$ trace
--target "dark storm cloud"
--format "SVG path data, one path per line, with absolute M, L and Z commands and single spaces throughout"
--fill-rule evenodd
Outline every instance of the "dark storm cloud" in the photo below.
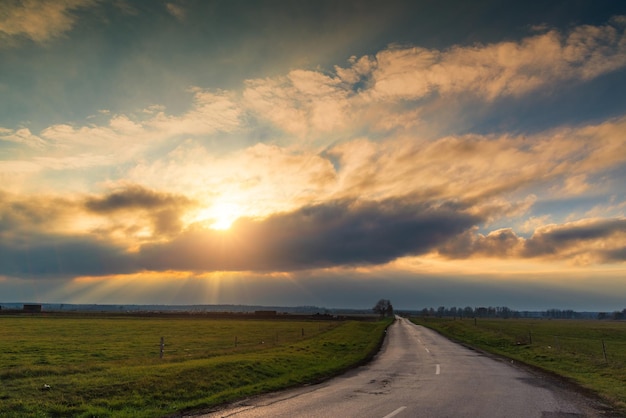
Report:
M 71 237 L 64 237 L 56 235 L 41 235 L 24 238 L 21 245 L 3 241 L 0 245 L 0 275 L 12 276 L 21 278 L 44 277 L 71 277 L 85 275 L 101 275 L 127 273 L 136 270 L 132 259 L 122 249 L 108 243 L 102 242 L 85 236 Z
M 517 236 L 513 230 L 507 228 L 495 231 L 485 236 L 476 233 L 475 229 L 467 231 L 451 240 L 439 249 L 439 253 L 447 257 L 454 258 L 468 258 L 476 255 L 492 257 L 504 257 L 512 255 L 523 242 L 522 238 Z
M 487 235 L 478 234 L 474 231 L 468 231 L 449 241 L 439 249 L 440 254 L 452 258 L 468 258 L 474 256 L 521 258 L 548 257 L 565 259 L 578 256 L 587 255 L 600 262 L 613 262 L 626 261 L 626 240 L 624 236 L 626 232 L 626 219 L 620 218 L 586 220 L 560 225 L 556 225 L 540 228 L 528 239 L 519 236 L 510 228 L 502 229 L 492 232 Z
M 576 248 L 580 251 L 585 251 L 585 247 L 579 248 L 586 243 L 591 243 L 604 240 L 606 244 L 597 249 L 589 248 L 589 252 L 595 252 L 603 258 L 608 254 L 613 253 L 611 242 L 613 238 L 617 235 L 626 233 L 626 219 L 616 218 L 618 219 L 605 219 L 567 224 L 536 233 L 525 243 L 524 248 L 523 255 L 530 257 L 557 254 L 571 248 Z M 624 241 L 623 238 L 620 240 L 623 246 Z
M 244 218 L 236 222 L 229 231 L 217 231 L 193 225 L 185 231 L 171 235 L 169 241 L 145 244 L 136 252 L 128 251 L 122 242 L 109 239 L 101 231 L 91 234 L 66 234 L 25 229 L 27 218 L 4 225 L 0 247 L 0 275 L 19 277 L 72 277 L 86 275 L 93 276 L 130 273 L 147 270 L 154 271 L 179 270 L 204 271 L 227 270 L 289 271 L 328 267 L 383 264 L 402 256 L 426 253 L 477 224 L 481 219 L 464 212 L 465 207 L 458 203 L 422 203 L 407 199 L 388 199 L 380 202 L 344 200 L 309 206 L 287 213 L 277 214 L 261 220 Z M 83 204 L 96 213 L 105 215 L 119 211 L 136 210 L 144 211 L 157 229 L 172 229 L 172 219 L 177 219 L 176 196 L 164 195 L 135 187 L 98 198 L 90 198 Z M 161 240 L 167 236 L 155 235 Z M 49 221 L 55 223 L 56 216 Z
M 139 209 L 152 210 L 156 210 L 168 207 L 183 205 L 190 202 L 187 198 L 164 193 L 159 193 L 137 185 L 133 185 L 121 190 L 113 192 L 103 197 L 94 197 L 88 198 L 85 202 L 85 207 L 92 212 L 101 213 L 108 213 L 123 210 L 135 210 Z
M 389 199 L 381 202 L 339 201 L 305 207 L 293 212 L 275 215 L 263 220 L 241 219 L 226 233 L 204 230 L 190 230 L 169 243 L 144 245 L 141 251 L 142 266 L 150 270 L 178 269 L 183 270 L 278 270 L 285 271 L 348 265 L 363 265 L 382 264 L 406 255 L 424 254 L 476 224 L 480 219 L 462 212 L 455 204 L 436 204 L 416 203 L 401 199 Z
M 144 244 L 135 251 L 130 251 L 120 243 L 96 235 L 35 232 L 24 229 L 22 223 L 4 224 L 0 232 L 0 275 L 16 277 L 57 277 L 98 276 L 146 271 L 293 271 L 335 267 L 381 265 L 403 256 L 426 254 L 434 251 L 451 258 L 466 258 L 478 255 L 499 258 L 524 258 L 545 257 L 567 259 L 571 257 L 588 256 L 599 262 L 625 261 L 626 218 L 586 220 L 566 224 L 541 227 L 529 238 L 518 237 L 512 229 L 497 230 L 485 236 L 476 233 L 477 226 L 485 221 L 484 217 L 468 214 L 466 205 L 458 202 L 419 202 L 405 198 L 393 198 L 380 201 L 340 200 L 309 206 L 263 219 L 241 218 L 227 231 L 217 231 L 204 228 L 197 224 L 171 236 L 170 240 Z M 166 230 L 174 215 L 162 215 L 170 198 L 137 189 L 134 193 L 126 192 L 92 200 L 103 211 L 155 207 L 152 219 L 161 219 Z
M 182 228 L 180 217 L 183 210 L 194 204 L 191 200 L 183 196 L 158 192 L 136 185 L 132 185 L 124 189 L 115 191 L 103 197 L 88 197 L 84 204 L 85 208 L 89 211 L 104 216 L 125 211 L 143 211 L 151 222 L 154 233 L 167 236 L 178 233 Z

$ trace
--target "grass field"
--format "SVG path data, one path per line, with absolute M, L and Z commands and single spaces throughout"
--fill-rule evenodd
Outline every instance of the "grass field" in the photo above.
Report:
M 49 316 L 0 316 L 0 417 L 152 417 L 208 408 L 233 399 L 308 382 L 330 376 L 361 362 L 377 350 L 389 321 L 363 322 L 359 321 L 250 320 L 210 319 L 198 317 L 172 318 Z M 161 358 L 161 336 L 164 340 L 163 358 Z
M 429 318 L 412 318 L 413 322 L 436 330 L 444 335 L 478 348 L 532 365 L 568 378 L 598 394 L 613 404 L 626 416 L 626 321 L 601 321 L 506 319 L 468 319 L 460 320 Z

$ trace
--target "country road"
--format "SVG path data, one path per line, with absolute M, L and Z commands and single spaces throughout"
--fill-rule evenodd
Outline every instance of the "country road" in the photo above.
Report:
M 251 399 L 234 404 L 223 410 L 202 416 L 206 418 L 227 417 L 245 418 L 278 417 L 363 417 L 367 418 L 450 417 L 564 418 L 608 416 L 594 409 L 594 402 L 566 389 L 551 379 L 527 371 L 505 360 L 495 359 L 452 342 L 432 331 L 400 318 L 389 328 L 387 337 L 381 351 L 371 363 L 321 384 L 276 393 Z

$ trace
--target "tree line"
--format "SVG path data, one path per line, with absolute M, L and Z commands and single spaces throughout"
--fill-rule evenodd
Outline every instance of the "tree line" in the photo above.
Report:
M 418 311 L 421 316 L 426 317 L 434 317 L 438 318 L 447 317 L 456 319 L 471 318 L 535 318 L 558 319 L 577 319 L 626 320 L 626 309 L 609 313 L 605 312 L 579 312 L 569 309 L 550 309 L 543 311 L 518 311 L 505 306 L 473 307 L 468 306 L 464 307 L 450 307 L 440 306 L 436 308 L 431 307 L 422 309 Z M 382 312 L 376 311 L 380 314 Z
M 450 307 L 440 306 L 437 308 L 423 308 L 420 312 L 422 316 L 429 317 L 439 317 L 468 318 L 500 318 L 521 317 L 520 313 L 507 307 L 472 307 L 468 306 L 464 307 Z

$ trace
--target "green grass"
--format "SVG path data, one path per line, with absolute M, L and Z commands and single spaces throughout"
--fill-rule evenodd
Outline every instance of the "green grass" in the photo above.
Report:
M 626 322 L 616 321 L 600 321 L 508 319 L 471 319 L 460 320 L 427 318 L 412 318 L 413 322 L 433 329 L 444 335 L 472 346 L 535 366 L 567 378 L 603 397 L 626 415 Z
M 234 399 L 313 381 L 333 375 L 363 361 L 376 351 L 389 321 L 363 322 L 358 321 L 242 320 L 193 318 L 83 317 L 51 316 L 2 316 L 0 322 L 0 417 L 152 417 L 208 408 Z M 164 357 L 160 358 L 160 337 L 165 341 Z M 44 384 L 51 385 L 49 390 L 43 389 Z

